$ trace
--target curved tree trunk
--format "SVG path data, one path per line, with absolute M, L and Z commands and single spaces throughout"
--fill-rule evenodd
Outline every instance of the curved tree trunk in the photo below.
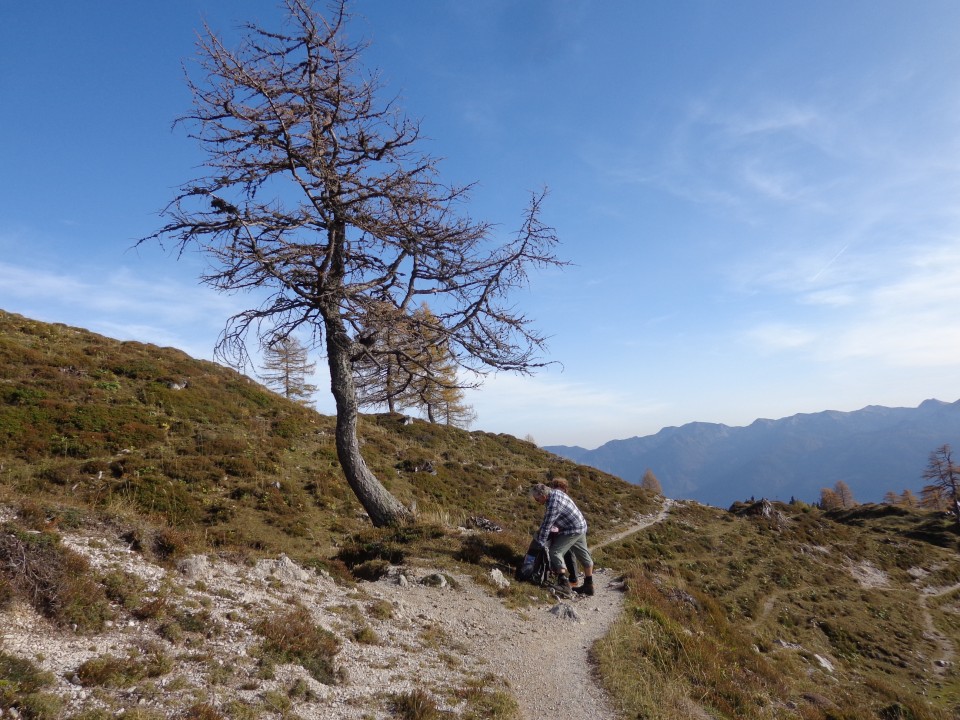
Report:
M 338 458 L 348 483 L 376 527 L 400 524 L 412 518 L 411 514 L 380 482 L 367 466 L 360 453 L 357 434 L 358 407 L 352 370 L 351 351 L 353 344 L 338 317 L 333 313 L 327 313 L 325 319 L 325 333 L 332 392 L 335 398 L 337 417 L 335 438 Z

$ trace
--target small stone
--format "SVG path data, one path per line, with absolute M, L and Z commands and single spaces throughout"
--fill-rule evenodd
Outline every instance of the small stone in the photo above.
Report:
M 447 586 L 447 579 L 440 573 L 433 573 L 426 576 L 419 582 L 424 585 L 432 587 L 443 588 Z
M 501 570 L 497 568 L 493 568 L 490 573 L 491 580 L 498 588 L 503 589 L 510 587 L 510 582 L 505 578 Z
M 565 603 L 561 602 L 553 606 L 550 610 L 550 612 L 560 619 L 565 619 L 580 622 L 580 617 L 573 607 Z
M 818 654 L 815 654 L 814 657 L 823 669 L 827 670 L 829 672 L 834 672 L 834 668 L 832 664 L 827 659 L 823 657 Z

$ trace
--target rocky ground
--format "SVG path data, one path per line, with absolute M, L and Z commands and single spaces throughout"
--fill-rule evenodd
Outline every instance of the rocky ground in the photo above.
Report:
M 56 628 L 25 604 L 15 604 L 0 614 L 3 652 L 31 660 L 57 678 L 51 691 L 66 701 L 65 717 L 99 707 L 117 716 L 136 707 L 143 717 L 176 717 L 179 710 L 202 702 L 233 718 L 241 708 L 257 717 L 286 713 L 286 717 L 364 719 L 393 717 L 395 697 L 421 689 L 453 716 L 469 717 L 486 703 L 516 702 L 521 716 L 530 720 L 565 716 L 612 720 L 618 716 L 593 676 L 588 650 L 620 613 L 622 593 L 611 575 L 598 568 L 595 596 L 556 602 L 530 591 L 525 607 L 511 609 L 497 593 L 497 577 L 475 578 L 465 573 L 414 566 L 395 568 L 379 581 L 352 586 L 338 583 L 325 574 L 303 569 L 284 556 L 249 566 L 203 556 L 190 557 L 169 570 L 151 563 L 117 538 L 65 534 L 64 542 L 87 558 L 98 571 L 120 571 L 143 580 L 145 597 L 162 597 L 171 604 L 164 616 L 183 618 L 184 633 L 161 632 L 158 619 L 141 620 L 121 607 L 105 632 L 91 638 Z M 299 665 L 287 664 L 266 673 L 257 656 L 263 639 L 255 630 L 262 618 L 278 618 L 298 604 L 308 608 L 315 622 L 334 633 L 342 643 L 335 659 L 338 679 L 328 685 L 317 681 Z M 172 660 L 168 671 L 126 687 L 91 686 L 78 679 L 77 670 L 88 659 L 106 656 L 134 658 L 146 648 Z M 633 530 L 660 519 L 662 514 L 639 519 Z M 191 629 L 190 619 L 202 619 L 202 627 Z

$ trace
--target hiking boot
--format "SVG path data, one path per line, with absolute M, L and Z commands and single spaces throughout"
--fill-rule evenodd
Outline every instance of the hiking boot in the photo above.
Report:
M 584 578 L 582 586 L 572 588 L 572 591 L 580 595 L 593 596 L 594 594 L 594 589 L 592 579 L 592 575 Z
M 568 579 L 565 575 L 560 575 L 552 588 L 557 595 L 561 597 L 568 598 L 572 596 L 572 589 Z

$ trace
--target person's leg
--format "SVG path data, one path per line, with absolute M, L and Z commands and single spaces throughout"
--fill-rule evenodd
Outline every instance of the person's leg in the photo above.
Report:
M 577 563 L 572 552 L 573 551 L 567 551 L 563 557 L 564 562 L 571 585 L 575 585 L 578 579 L 577 570 Z
M 579 536 L 573 535 L 557 535 L 552 537 L 549 550 L 550 556 L 551 570 L 556 573 L 566 575 L 568 571 L 564 561 L 564 557 L 574 544 Z
M 584 575 L 584 581 L 581 587 L 573 588 L 576 592 L 586 595 L 593 595 L 594 593 L 592 576 L 593 572 L 593 561 L 588 549 L 585 535 L 578 535 L 570 549 L 583 569 Z
M 550 557 L 551 569 L 558 574 L 557 582 L 554 588 L 558 595 L 565 597 L 569 597 L 572 590 L 563 558 L 577 538 L 577 536 L 569 535 L 558 535 L 552 539 L 550 546 Z

